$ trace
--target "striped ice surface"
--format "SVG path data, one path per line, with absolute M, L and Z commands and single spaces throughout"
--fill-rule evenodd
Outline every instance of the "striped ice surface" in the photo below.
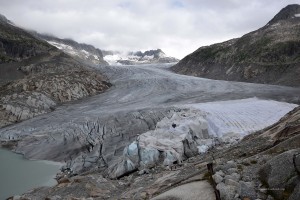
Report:
M 187 108 L 199 110 L 203 111 L 205 114 L 205 118 L 208 123 L 208 130 L 210 135 L 217 137 L 222 137 L 228 134 L 233 133 L 240 135 L 242 137 L 249 134 L 267 127 L 275 123 L 286 114 L 293 109 L 299 105 L 269 100 L 265 100 L 254 98 L 250 98 L 246 99 L 237 100 L 214 102 L 208 103 L 194 104 L 186 106 Z
M 184 159 L 188 152 L 194 152 L 198 150 L 199 153 L 204 153 L 211 147 L 218 143 L 232 144 L 238 141 L 247 135 L 267 127 L 275 123 L 286 114 L 299 105 L 269 100 L 265 100 L 254 98 L 245 99 L 204 103 L 196 104 L 192 104 L 181 106 L 182 110 L 173 113 L 171 117 L 166 117 L 156 124 L 156 129 L 144 133 L 139 136 L 139 143 L 141 148 L 146 152 L 151 152 L 152 155 L 147 155 L 141 160 L 145 163 L 149 163 L 148 158 L 151 158 L 151 162 L 156 159 L 152 156 L 155 154 L 157 158 L 158 152 L 164 152 L 165 158 L 164 163 L 167 164 Z

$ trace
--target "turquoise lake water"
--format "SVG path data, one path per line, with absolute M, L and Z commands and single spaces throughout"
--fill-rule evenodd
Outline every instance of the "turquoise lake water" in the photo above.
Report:
M 0 200 L 6 199 L 7 197 L 15 195 L 19 195 L 27 191 L 37 187 L 44 186 L 52 186 L 57 183 L 54 178 L 56 174 L 60 169 L 62 165 L 61 163 L 52 162 L 48 161 L 34 161 L 25 159 L 22 155 L 14 153 L 8 150 L 0 148 Z

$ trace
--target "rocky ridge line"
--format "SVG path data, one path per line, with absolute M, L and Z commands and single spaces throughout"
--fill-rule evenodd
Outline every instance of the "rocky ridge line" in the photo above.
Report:
M 300 39 L 299 35 L 300 31 L 300 5 L 294 4 L 282 9 L 267 25 L 257 30 L 244 35 L 240 38 L 230 40 L 222 43 L 201 47 L 181 60 L 179 63 L 172 67 L 172 70 L 178 73 L 213 79 L 227 80 L 232 81 L 238 81 L 284 85 L 300 87 L 300 53 Z

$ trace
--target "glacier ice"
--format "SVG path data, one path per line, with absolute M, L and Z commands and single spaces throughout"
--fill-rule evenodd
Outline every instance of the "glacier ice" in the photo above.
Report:
M 162 156 L 163 165 L 171 165 L 176 162 L 179 163 L 183 160 L 199 153 L 205 153 L 211 147 L 219 143 L 224 143 L 231 144 L 236 142 L 245 136 L 256 131 L 271 125 L 276 122 L 288 112 L 298 105 L 268 100 L 263 100 L 255 98 L 248 99 L 225 101 L 206 103 L 183 105 L 179 111 L 173 111 L 171 117 L 166 117 L 157 123 L 156 128 L 139 135 L 136 141 L 127 146 L 124 151 L 124 156 L 131 161 L 128 163 L 135 163 L 136 169 L 138 166 L 149 167 L 154 166 Z

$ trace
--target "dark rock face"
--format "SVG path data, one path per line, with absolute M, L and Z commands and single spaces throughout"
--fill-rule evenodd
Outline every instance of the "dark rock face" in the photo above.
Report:
M 286 194 L 287 192 L 289 183 L 293 178 L 297 180 L 298 179 L 295 167 L 293 163 L 293 156 L 298 153 L 300 152 L 300 149 L 294 149 L 296 150 L 291 150 L 283 153 L 275 157 L 269 161 L 264 165 L 262 167 L 259 172 L 260 180 L 267 185 L 270 189 L 271 194 L 277 199 L 284 199 L 285 192 Z M 291 188 L 293 190 L 295 186 Z M 292 185 L 294 184 L 289 184 Z
M 178 73 L 208 78 L 216 79 L 274 84 L 294 86 L 300 86 L 300 16 L 299 18 L 300 9 L 300 5 L 290 5 L 283 9 L 265 26 L 253 32 L 248 33 L 240 38 L 209 46 L 202 47 L 191 54 L 182 59 L 179 63 L 171 68 Z
M 161 57 L 161 55 L 162 55 L 166 54 L 160 49 L 156 49 L 158 50 L 149 50 L 144 52 L 144 53 L 140 51 L 134 52 L 130 52 L 129 55 L 133 55 L 141 57 L 148 56 L 152 56 L 157 59 Z
M 38 40 L 30 34 L 22 29 L 15 26 L 8 20 L 4 16 L 0 16 L 0 64 L 3 63 L 14 62 L 19 61 L 47 53 L 49 51 L 54 50 L 54 48 L 43 41 Z
M 300 14 L 300 6 L 296 4 L 291 4 L 293 5 L 289 5 L 281 10 L 278 14 L 274 16 L 274 17 L 269 23 L 269 24 L 273 24 L 279 22 L 281 20 L 286 20 L 295 18 L 295 15 Z

